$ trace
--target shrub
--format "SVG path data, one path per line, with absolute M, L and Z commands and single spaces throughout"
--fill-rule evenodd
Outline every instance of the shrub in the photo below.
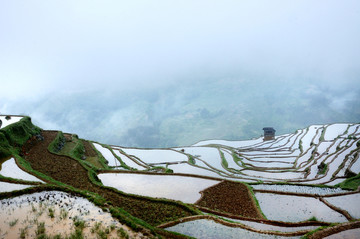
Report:
M 39 237 L 45 234 L 45 223 L 43 222 L 41 222 L 37 224 L 36 235 Z
M 30 117 L 24 117 L 18 122 L 7 126 L 7 127 L 0 129 L 1 132 L 3 132 L 9 144 L 13 146 L 20 146 L 24 144 L 30 137 L 39 133 L 40 133 L 41 129 L 33 125 L 31 121 Z
M 22 239 L 26 238 L 27 231 L 27 227 L 23 228 L 20 230 L 20 238 Z
M 50 208 L 48 210 L 48 215 L 50 218 L 54 218 L 55 217 L 54 213 L 54 209 Z
M 308 221 L 318 221 L 318 219 L 314 216 L 310 218 L 309 217 Z
M 342 189 L 346 189 L 355 190 L 360 186 L 360 172 L 359 174 L 353 177 L 347 179 L 339 184 L 338 184 Z
M 54 140 L 50 143 L 48 147 L 49 151 L 57 153 L 61 150 L 65 143 L 65 141 L 66 141 L 64 136 L 62 132 L 60 130 Z
M 74 226 L 78 229 L 82 231 L 85 227 L 85 221 L 81 220 L 77 217 L 76 216 L 73 220 L 74 222 Z
M 188 157 L 188 161 L 190 164 L 195 165 L 195 160 L 192 155 L 189 155 Z
M 326 172 L 327 168 L 327 164 L 326 164 L 323 162 L 321 162 L 319 166 L 318 164 L 318 174 L 324 174 Z
M 12 227 L 16 225 L 18 221 L 18 219 L 16 219 L 12 221 L 9 223 L 10 228 L 11 227 Z

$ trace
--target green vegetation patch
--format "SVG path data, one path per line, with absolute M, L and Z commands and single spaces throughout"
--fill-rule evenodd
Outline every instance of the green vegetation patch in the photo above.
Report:
M 112 148 L 108 146 L 105 147 L 108 148 L 116 159 L 118 160 L 119 163 L 120 161 L 120 166 L 125 169 L 130 170 L 132 170 L 132 168 L 125 164 L 121 158 L 122 157 L 120 157 L 116 154 L 114 152 Z
M 62 132 L 60 130 L 54 140 L 50 143 L 48 147 L 49 151 L 57 153 L 62 150 L 62 149 L 65 144 L 65 138 Z
M 65 137 L 64 139 L 65 143 L 61 150 L 60 152 L 59 150 L 59 154 L 64 155 L 66 155 L 72 157 L 72 158 L 85 159 L 84 152 L 85 154 L 85 149 L 83 144 L 81 140 L 76 136 L 78 135 L 71 135 L 71 140 L 65 140 Z M 53 143 L 56 142 L 57 138 L 54 139 Z M 59 134 L 62 134 L 60 131 Z M 49 151 L 53 151 L 55 150 L 51 150 Z
M 10 146 L 8 141 L 4 133 L 5 132 L 0 131 L 0 159 L 4 159 L 7 158 L 12 155 L 11 151 L 10 150 L 11 146 Z
M 31 137 L 35 135 L 40 133 L 41 129 L 33 125 L 31 121 L 30 117 L 23 117 L 19 122 L 11 124 L 1 129 L 0 130 L 0 159 L 8 157 L 20 151 L 20 147 Z
M 226 169 L 228 169 L 228 162 L 226 160 L 225 156 L 223 152 L 219 150 L 219 151 L 221 158 L 222 162 L 222 166 Z
M 349 178 L 345 180 L 339 184 L 336 185 L 340 187 L 340 188 L 345 189 L 356 190 L 360 185 L 360 173 L 355 176 L 351 178 Z
M 235 152 L 232 152 L 232 155 L 234 162 L 240 166 L 245 169 L 249 167 L 242 161 L 242 157 L 241 159 Z
M 301 155 L 303 152 L 303 148 L 302 141 L 300 138 L 299 144 L 299 148 Z
M 325 140 L 324 138 L 326 130 L 326 128 L 322 129 L 322 132 L 320 137 L 319 140 L 321 142 Z
M 338 223 L 331 223 L 331 224 L 327 226 L 323 226 L 319 227 L 312 231 L 309 232 L 300 238 L 305 239 L 307 239 L 308 238 L 315 233 L 319 231 L 323 230 L 327 228 L 332 227 L 336 225 L 338 225 Z
M 326 170 L 327 172 L 328 165 L 323 162 L 322 161 L 318 167 L 318 174 L 325 174 Z
M 93 191 L 93 193 L 101 195 L 107 200 L 109 205 L 117 205 L 134 216 L 152 225 L 157 225 L 183 217 L 199 214 L 198 210 L 179 202 L 175 202 L 170 200 L 158 199 L 153 198 L 127 194 L 110 187 L 103 186 L 96 173 L 96 168 L 89 166 L 85 161 L 80 159 L 74 154 L 66 155 L 79 162 L 80 165 L 87 170 L 87 179 L 84 178 L 84 174 L 79 174 L 73 176 L 79 180 L 85 180 L 83 184 L 76 183 L 71 185 L 76 186 L 76 187 Z M 69 164 L 70 161 L 63 160 L 63 164 Z M 92 184 L 97 186 L 92 186 L 87 181 L 90 180 Z M 56 140 L 56 136 L 54 140 Z
M 188 155 L 188 163 L 192 165 L 195 165 L 196 161 L 195 163 L 195 160 L 192 155 Z
M 245 184 L 248 189 L 250 194 L 254 201 L 257 208 L 265 220 L 266 219 L 268 218 L 266 216 L 261 209 L 260 205 L 256 197 L 254 191 L 253 193 L 253 188 L 248 184 L 244 182 L 243 181 L 244 186 Z

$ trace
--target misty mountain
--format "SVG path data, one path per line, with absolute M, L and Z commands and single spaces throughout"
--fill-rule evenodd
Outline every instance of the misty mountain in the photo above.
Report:
M 144 89 L 128 91 L 110 89 L 106 91 L 88 91 L 73 93 L 62 93 L 27 102 L 17 102 L 7 105 L 7 109 L 31 115 L 36 124 L 46 129 L 57 129 L 67 132 L 77 133 L 81 137 L 110 144 L 137 147 L 167 147 L 193 144 L 201 140 L 210 139 L 223 139 L 232 140 L 247 139 L 261 136 L 263 126 L 270 126 L 276 128 L 278 134 L 289 133 L 312 124 L 321 124 L 337 122 L 357 122 L 360 118 L 360 111 L 358 106 L 360 102 L 360 91 L 356 89 L 333 89 L 322 84 L 316 84 L 306 81 L 291 81 L 256 79 L 228 79 L 210 79 L 166 85 L 156 90 L 148 90 Z

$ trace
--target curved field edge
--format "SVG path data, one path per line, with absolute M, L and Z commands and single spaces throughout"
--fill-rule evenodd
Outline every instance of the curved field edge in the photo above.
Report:
M 109 205 L 111 214 L 116 218 L 119 218 L 125 224 L 137 231 L 140 228 L 146 228 L 153 232 L 157 231 L 158 234 L 168 234 L 168 232 L 160 231 L 144 221 L 131 215 L 120 207 L 111 206 L 111 202 L 107 202 L 104 198 L 91 191 L 81 190 L 56 180 L 43 173 L 37 171 L 32 168 L 29 162 L 23 158 L 24 154 L 22 147 L 27 140 L 40 133 L 41 129 L 33 125 L 32 125 L 30 117 L 24 117 L 20 122 L 8 126 L 2 129 L 0 133 L 2 137 L 1 145 L 4 146 L 0 149 L 2 150 L 1 158 L 12 156 L 16 159 L 17 164 L 24 170 L 44 180 L 48 185 L 43 186 L 43 185 L 25 190 L 20 190 L 20 194 L 39 190 L 39 191 L 52 189 L 57 189 L 74 193 L 76 192 L 93 199 L 94 204 L 101 206 Z M 169 205 L 182 208 L 194 214 L 198 214 L 199 211 L 188 206 L 177 202 L 162 200 L 158 200 L 150 198 L 127 195 L 111 188 L 116 193 L 131 198 L 137 198 L 147 202 L 144 204 L 152 204 Z M 88 171 L 90 180 L 95 183 L 99 184 L 96 179 L 96 174 L 90 166 L 91 165 L 83 165 L 86 163 L 81 162 L 81 159 L 75 157 L 76 161 L 80 162 L 80 165 Z M 1 197 L 10 197 L 19 194 L 16 191 L 8 193 L 1 193 Z M 5 178 L 5 181 L 12 181 Z
M 133 230 L 137 232 L 141 232 L 149 236 L 154 236 L 154 232 L 159 230 L 133 217 L 122 210 L 118 208 L 112 206 L 108 204 L 97 195 L 91 194 L 89 192 L 81 190 L 56 185 L 52 185 L 48 184 L 49 185 L 43 185 L 35 187 L 26 188 L 26 189 L 0 193 L 0 200 L 5 199 L 9 199 L 24 195 L 30 194 L 47 191 L 60 191 L 68 193 L 74 196 L 78 196 L 86 199 L 104 211 L 110 212 L 113 217 L 120 221 L 119 222 L 128 226 Z
M 302 238 L 307 239 L 319 239 L 347 230 L 360 228 L 360 221 L 358 220 L 356 221 L 348 222 L 339 224 L 335 224 L 335 223 L 328 226 L 324 226 L 310 232 L 304 235 Z
M 158 228 L 164 228 L 164 229 L 186 222 L 193 221 L 201 219 L 204 219 L 211 220 L 222 225 L 235 228 L 241 228 L 250 231 L 262 234 L 265 234 L 281 236 L 302 236 L 308 233 L 310 233 L 310 230 L 301 230 L 293 232 L 283 232 L 267 230 L 263 230 L 257 229 L 247 225 L 222 218 L 219 217 L 214 215 L 195 215 L 197 216 L 192 216 L 184 218 L 171 222 L 164 224 L 158 226 Z M 289 225 L 284 225 L 287 226 Z
M 19 122 L 11 124 L 5 127 L 0 129 L 0 159 L 4 158 L 9 157 L 15 154 L 21 154 L 20 150 L 22 145 L 31 137 L 35 135 L 40 133 L 42 129 L 32 124 L 30 117 L 24 116 Z
M 182 203 L 174 201 L 161 199 L 154 199 L 154 198 L 135 195 L 125 193 L 110 187 L 106 187 L 101 184 L 96 175 L 95 168 L 89 167 L 89 165 L 84 163 L 82 159 L 67 157 L 71 159 L 75 160 L 88 172 L 87 174 L 88 180 L 90 180 L 92 184 L 98 187 L 104 189 L 99 191 L 94 186 L 93 189 L 98 191 L 97 193 L 103 194 L 103 196 L 114 195 L 114 193 L 118 196 L 121 201 L 127 201 L 129 205 L 122 203 L 118 206 L 121 207 L 127 211 L 134 213 L 138 215 L 144 220 L 153 225 L 160 223 L 163 221 L 172 220 L 177 217 L 175 213 L 178 212 L 180 217 L 188 215 L 194 215 L 200 213 L 195 209 Z M 154 215 L 154 213 L 163 211 L 165 210 L 175 214 L 168 218 L 162 214 Z M 143 209 L 141 212 L 135 212 L 132 207 L 139 207 Z M 108 199 L 110 202 L 108 203 L 115 203 Z
M 13 155 L 19 165 L 28 172 L 36 176 L 41 178 L 50 183 L 65 187 L 72 191 L 80 190 L 71 186 L 63 184 L 62 182 L 54 180 L 54 179 L 46 175 L 32 169 L 30 164 L 23 158 L 24 154 L 21 147 L 28 139 L 40 133 L 41 129 L 33 125 L 32 125 L 30 117 L 25 117 L 17 123 L 15 123 L 0 130 L 0 156 L 6 155 L 9 156 Z M 121 194 L 122 192 L 101 185 L 97 178 L 96 173 L 99 168 L 81 159 L 81 149 L 76 156 L 74 153 L 69 157 L 79 162 L 81 166 L 87 170 L 90 181 L 94 184 Z M 355 190 L 360 184 L 360 174 L 356 175 L 356 176 L 349 178 L 342 183 L 337 185 L 343 188 Z M 108 201 L 92 192 L 88 191 L 83 191 L 87 194 L 93 197 L 101 203 L 107 203 L 106 208 L 108 208 L 108 205 L 112 206 Z M 131 217 L 126 211 L 120 208 L 114 207 L 118 211 L 113 211 L 115 214 L 120 212 L 124 215 Z M 141 220 L 139 222 L 135 221 L 135 225 L 138 225 L 142 223 L 148 228 L 154 228 Z M 139 196 L 127 194 L 123 194 L 127 196 L 138 198 Z M 321 187 L 321 185 L 308 185 L 305 186 Z M 357 147 L 360 148 L 360 142 L 357 142 Z M 82 149 L 77 143 L 78 148 Z M 273 184 L 282 184 L 281 182 Z M 148 197 L 139 197 L 143 199 Z M 291 183 L 283 183 L 286 184 L 293 184 Z

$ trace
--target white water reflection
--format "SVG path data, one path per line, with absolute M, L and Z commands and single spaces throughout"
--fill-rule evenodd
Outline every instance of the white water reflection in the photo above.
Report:
M 352 217 L 359 219 L 360 217 L 360 209 L 359 205 L 360 197 L 360 193 L 355 193 L 357 194 L 346 195 L 342 196 L 330 197 L 325 198 L 328 202 L 340 208 L 349 212 Z
M 257 233 L 240 228 L 226 226 L 215 222 L 211 220 L 203 219 L 199 219 L 201 220 L 196 220 L 178 224 L 174 226 L 166 228 L 166 230 L 177 232 L 182 234 L 200 239 L 204 238 L 205 239 L 212 239 L 212 238 L 216 239 L 220 238 L 224 239 L 247 238 L 268 239 L 269 238 L 285 238 L 289 239 L 300 238 L 300 236 L 296 237 L 288 237 Z
M 66 238 L 75 231 L 75 220 L 84 221 L 83 238 L 97 238 L 97 228 L 102 230 L 109 229 L 109 238 L 118 238 L 117 229 L 122 228 L 132 238 L 140 238 L 141 234 L 133 233 L 127 226 L 123 225 L 117 220 L 112 217 L 110 213 L 104 212 L 98 207 L 84 198 L 70 195 L 70 194 L 58 191 L 49 191 L 24 195 L 9 199 L 0 200 L 0 238 L 21 238 L 22 231 L 26 238 L 38 238 L 36 231 L 39 223 L 44 223 L 46 235 L 53 237 L 56 235 L 61 235 L 61 238 Z
M 14 158 L 12 158 L 2 163 L 0 171 L 0 174 L 4 176 L 5 177 L 10 177 L 16 179 L 20 179 L 28 181 L 40 182 L 44 182 L 42 181 L 36 177 L 24 171 L 18 167 L 16 163 Z
M 269 220 L 283 221 L 288 222 L 295 222 L 304 221 L 309 219 L 313 217 L 320 221 L 331 222 L 347 222 L 347 219 L 341 214 L 333 210 L 327 206 L 319 200 L 311 197 L 304 197 L 288 195 L 273 194 L 267 193 L 254 193 L 259 203 L 260 207 L 262 211 Z
M 12 183 L 4 182 L 0 182 L 0 192 L 10 192 L 16 190 L 20 190 L 31 187 L 33 186 L 31 185 L 18 184 Z
M 207 188 L 220 182 L 218 181 L 198 178 L 169 175 L 154 175 L 126 173 L 121 173 L 117 174 L 113 173 L 107 173 L 98 175 L 104 185 L 109 186 L 128 193 L 146 196 L 179 200 L 186 203 L 195 203 L 201 196 L 199 192 Z

